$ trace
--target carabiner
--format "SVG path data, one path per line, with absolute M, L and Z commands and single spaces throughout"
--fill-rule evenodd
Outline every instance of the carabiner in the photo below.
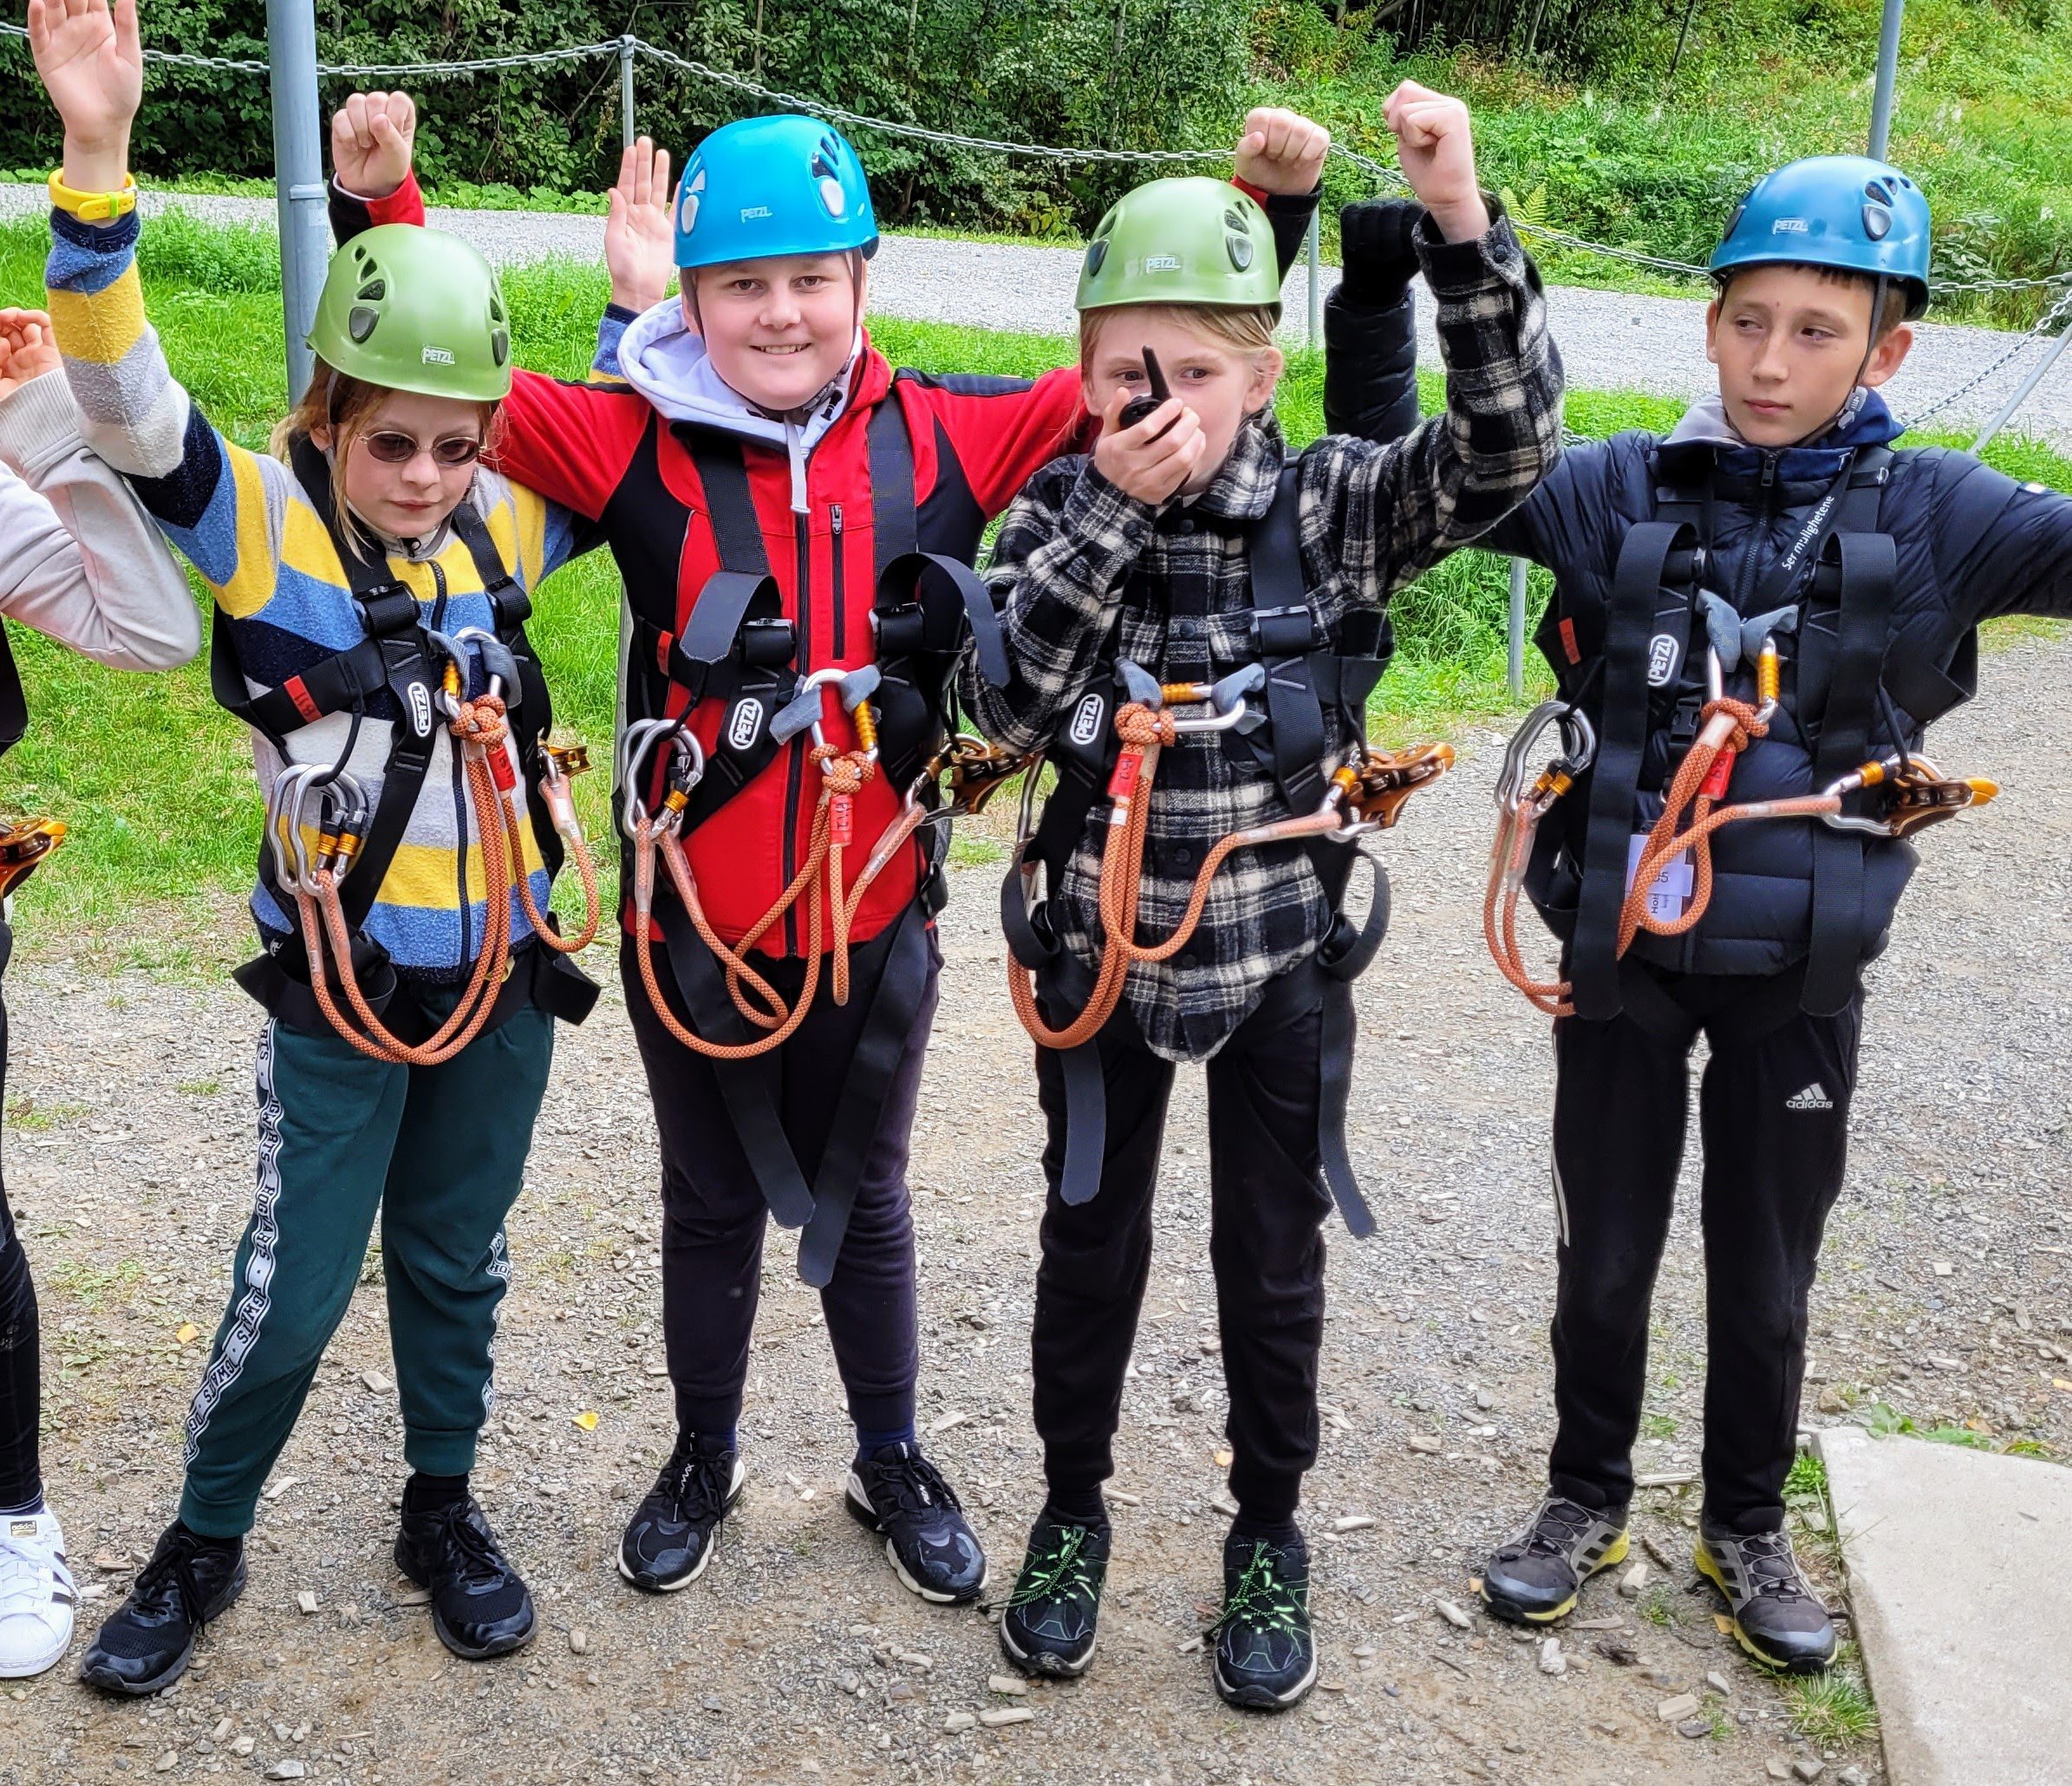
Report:
M 1596 746 L 1594 730 L 1582 710 L 1559 695 L 1541 703 L 1528 716 L 1507 745 L 1494 796 L 1500 812 L 1512 814 L 1540 792 L 1562 792 L 1593 764 Z M 1551 725 L 1560 727 L 1561 752 L 1535 779 L 1534 793 L 1526 792 L 1530 758 L 1541 735 Z
M 641 828 L 652 823 L 656 831 L 674 829 L 690 793 L 702 779 L 706 760 L 702 747 L 681 719 L 652 718 L 629 721 L 622 730 L 615 748 L 615 779 L 621 793 L 620 831 L 629 842 L 638 843 Z M 671 741 L 674 753 L 668 774 L 663 812 L 658 818 L 648 806 L 640 789 L 642 766 L 659 741 Z
M 452 636 L 447 642 L 456 652 L 469 641 L 479 641 L 479 652 L 481 665 L 489 683 L 488 694 L 505 698 L 507 709 L 514 710 L 520 703 L 523 690 L 515 655 L 505 640 L 489 629 L 472 625 Z

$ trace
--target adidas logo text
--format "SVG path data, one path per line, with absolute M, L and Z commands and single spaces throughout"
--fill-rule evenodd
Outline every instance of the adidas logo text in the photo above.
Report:
M 1786 1109 L 1795 1111 L 1829 1111 L 1834 1106 L 1821 1082 L 1815 1081 L 1788 1098 L 1785 1103 Z

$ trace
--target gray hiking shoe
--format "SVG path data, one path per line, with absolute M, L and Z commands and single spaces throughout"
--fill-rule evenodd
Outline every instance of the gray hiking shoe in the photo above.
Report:
M 1728 1601 L 1736 1639 L 1745 1652 L 1767 1666 L 1804 1676 L 1821 1673 L 1832 1663 L 1838 1646 L 1834 1620 L 1798 1567 L 1788 1535 L 1781 1529 L 1745 1536 L 1722 1532 L 1702 1522 L 1694 1558 L 1697 1570 L 1717 1587 Z
M 1624 1509 L 1600 1513 L 1564 1497 L 1546 1496 L 1521 1530 L 1492 1555 L 1484 1569 L 1482 1593 L 1492 1613 L 1512 1622 L 1545 1625 L 1573 1611 L 1584 1580 L 1625 1560 L 1630 1548 Z

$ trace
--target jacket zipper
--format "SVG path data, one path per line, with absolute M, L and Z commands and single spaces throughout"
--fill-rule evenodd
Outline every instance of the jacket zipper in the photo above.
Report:
M 802 678 L 811 668 L 811 538 L 809 513 L 794 513 L 798 619 L 794 667 Z M 801 737 L 792 744 L 787 772 L 782 849 L 783 886 L 789 887 L 797 872 L 797 833 L 806 756 L 806 737 Z M 796 904 L 786 909 L 784 922 L 785 955 L 797 955 L 800 943 Z
M 842 506 L 837 504 L 831 506 L 831 553 L 832 646 L 834 658 L 839 662 L 846 652 L 845 597 L 845 576 L 844 562 L 844 515 Z

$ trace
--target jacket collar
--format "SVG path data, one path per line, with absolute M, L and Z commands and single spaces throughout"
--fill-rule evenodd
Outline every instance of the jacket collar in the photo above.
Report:
M 1209 486 L 1189 505 L 1196 511 L 1233 520 L 1253 522 L 1263 518 L 1273 502 L 1281 467 L 1287 455 L 1285 439 L 1270 407 L 1257 414 L 1241 425 L 1225 460 Z
M 1689 473 L 1713 466 L 1729 476 L 1756 476 L 1770 462 L 1776 478 L 1786 483 L 1818 481 L 1834 477 L 1850 453 L 1866 446 L 1890 445 L 1904 431 L 1879 392 L 1860 387 L 1842 416 L 1815 442 L 1779 449 L 1763 449 L 1748 443 L 1731 426 L 1720 397 L 1712 394 L 1692 406 L 1661 445 L 1665 465 Z

